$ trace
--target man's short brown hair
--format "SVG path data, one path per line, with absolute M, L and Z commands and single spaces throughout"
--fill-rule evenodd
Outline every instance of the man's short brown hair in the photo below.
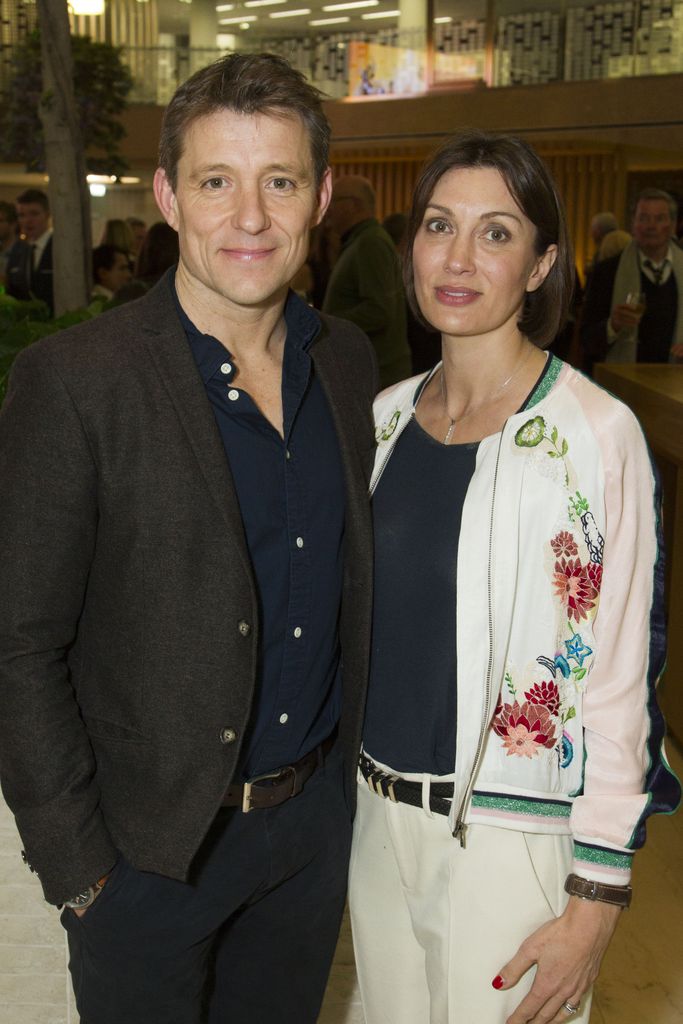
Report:
M 185 134 L 195 120 L 225 109 L 241 114 L 299 117 L 308 131 L 316 183 L 320 185 L 328 163 L 330 128 L 322 108 L 322 94 L 285 60 L 273 54 L 253 54 L 233 53 L 200 70 L 178 88 L 164 114 L 160 138 L 159 163 L 174 191 L 177 185 L 177 167 L 183 152 Z

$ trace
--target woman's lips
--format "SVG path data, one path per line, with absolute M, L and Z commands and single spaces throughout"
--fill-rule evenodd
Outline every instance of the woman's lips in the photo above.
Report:
M 451 306 L 465 306 L 470 304 L 480 297 L 481 293 L 475 290 L 463 287 L 442 286 L 435 289 L 436 298 L 440 303 Z

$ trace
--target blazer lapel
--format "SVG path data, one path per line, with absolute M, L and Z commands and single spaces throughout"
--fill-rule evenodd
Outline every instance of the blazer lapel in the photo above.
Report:
M 226 524 L 229 538 L 234 541 L 245 570 L 252 579 L 253 574 L 236 492 L 223 445 L 215 419 L 183 329 L 176 313 L 168 281 L 165 277 L 149 294 L 146 315 L 140 323 L 141 334 L 163 384 L 174 406 L 212 497 Z

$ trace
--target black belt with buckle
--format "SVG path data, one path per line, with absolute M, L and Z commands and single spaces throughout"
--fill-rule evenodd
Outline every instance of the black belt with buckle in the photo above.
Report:
M 263 809 L 277 806 L 300 793 L 308 780 L 321 765 L 333 746 L 336 739 L 336 731 L 324 741 L 294 764 L 283 767 L 273 772 L 256 777 L 242 784 L 230 784 L 220 804 L 227 807 L 238 806 L 245 814 L 254 809 Z
M 422 783 L 405 780 L 379 769 L 372 760 L 361 754 L 359 762 L 359 768 L 371 791 L 384 798 L 422 808 Z M 454 782 L 448 783 L 431 783 L 429 806 L 432 811 L 446 816 L 450 813 L 452 799 L 454 791 Z

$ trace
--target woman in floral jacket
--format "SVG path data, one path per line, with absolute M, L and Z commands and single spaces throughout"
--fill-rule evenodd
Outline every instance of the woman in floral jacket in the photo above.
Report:
M 564 318 L 573 281 L 573 263 L 561 205 L 545 167 L 527 144 L 510 137 L 463 131 L 444 145 L 424 171 L 415 191 L 405 269 L 406 288 L 417 315 L 442 332 L 442 362 L 428 375 L 403 382 L 379 396 L 376 407 L 378 449 L 373 485 L 376 549 L 373 649 L 350 888 L 356 957 L 367 1024 L 522 1024 L 589 1020 L 591 988 L 621 910 L 629 904 L 631 856 L 643 842 L 646 816 L 675 808 L 681 791 L 662 754 L 663 726 L 654 691 L 664 660 L 663 588 L 658 487 L 641 429 L 626 407 L 544 350 Z

